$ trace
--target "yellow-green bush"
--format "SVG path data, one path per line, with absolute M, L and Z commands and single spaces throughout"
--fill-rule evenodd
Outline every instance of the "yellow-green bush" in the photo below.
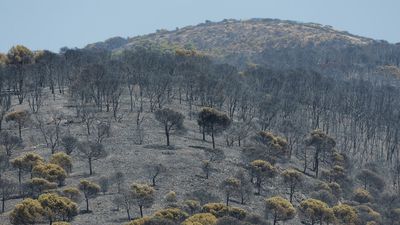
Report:
M 58 165 L 49 163 L 50 164 L 40 163 L 34 167 L 32 172 L 35 177 L 38 177 L 43 178 L 51 182 L 56 182 L 61 186 L 64 182 L 67 176 L 67 174 L 63 168 Z
M 281 197 L 277 196 L 273 197 L 272 197 L 265 200 L 266 209 L 266 213 L 272 215 L 275 224 L 278 221 L 285 221 L 294 218 L 296 211 L 292 204 L 287 200 Z
M 151 220 L 152 217 L 149 217 L 145 216 L 145 217 L 137 219 L 134 220 L 126 224 L 127 225 L 142 225 L 147 222 Z
M 285 138 L 279 136 L 267 131 L 260 131 L 259 134 L 259 138 L 260 142 L 269 147 L 269 153 L 273 155 L 278 156 L 286 155 L 288 152 L 288 147 L 287 149 L 288 144 Z
M 333 211 L 326 203 L 319 200 L 310 198 L 305 200 L 300 203 L 299 210 L 300 217 L 304 220 L 309 222 L 314 225 L 317 221 L 321 223 L 325 221 L 326 222 L 331 222 L 334 220 L 334 216 Z
M 213 214 L 209 213 L 198 213 L 200 214 L 196 214 L 186 219 L 182 224 L 183 225 L 214 225 L 217 223 L 217 219 Z M 134 225 L 136 225 L 135 223 Z
M 30 194 L 32 197 L 36 197 L 44 192 L 44 191 L 57 188 L 57 183 L 51 182 L 48 181 L 48 180 L 41 178 L 34 178 L 30 180 L 29 180 L 26 185 L 29 190 Z
M 228 215 L 232 217 L 236 218 L 240 220 L 244 219 L 246 217 L 247 213 L 246 211 L 240 208 L 236 207 L 228 207 Z
M 45 214 L 45 212 L 41 205 L 39 201 L 28 198 L 24 200 L 20 203 L 18 203 L 10 214 L 10 222 L 15 225 L 28 224 L 33 224 L 41 220 L 42 218 Z
M 228 216 L 234 217 L 238 219 L 243 219 L 246 217 L 247 213 L 246 211 L 240 208 L 234 207 L 229 207 L 222 203 L 207 203 L 209 204 L 205 204 L 202 208 L 202 211 L 205 213 L 210 213 L 217 217 L 217 218 L 221 217 Z
M 341 222 L 348 225 L 356 224 L 358 217 L 357 211 L 351 206 L 346 204 L 339 204 L 341 205 L 334 206 L 333 209 L 334 214 L 337 219 Z
M 171 220 L 175 222 L 180 222 L 186 219 L 189 215 L 185 212 L 180 209 L 176 208 L 166 208 L 168 209 L 163 209 L 158 211 L 153 215 L 156 217 L 158 217 Z
M 175 203 L 177 201 L 177 197 L 176 192 L 173 191 L 169 191 L 165 196 L 166 197 L 164 197 L 167 202 L 170 203 Z
M 39 155 L 33 152 L 29 152 L 25 154 L 16 158 L 13 160 L 11 162 L 12 165 L 19 170 L 19 175 L 21 172 L 22 171 L 26 171 L 32 173 L 32 171 L 35 166 L 44 162 L 44 159 Z
M 48 194 L 43 194 L 39 196 L 38 200 L 45 212 L 45 217 L 50 221 L 58 221 L 66 219 L 71 219 L 78 214 L 78 208 L 77 204 L 68 198 L 60 196 L 57 194 L 50 193 Z
M 191 214 L 195 213 L 196 212 L 200 211 L 201 208 L 200 203 L 199 201 L 193 200 L 185 200 L 182 204 L 182 208 L 187 212 Z
M 52 223 L 52 225 L 72 225 L 70 223 L 62 221 L 60 221 Z
M 72 187 L 68 187 L 63 190 L 61 195 L 70 199 L 77 203 L 80 202 L 82 197 L 80 192 L 78 188 Z
M 70 172 L 71 172 L 72 168 L 72 160 L 71 156 L 70 156 L 63 152 L 60 152 L 53 154 L 50 160 L 50 163 L 58 165 L 64 169 L 65 171 Z
M 353 199 L 358 202 L 360 203 L 364 203 L 371 202 L 373 199 L 369 192 L 366 190 L 362 188 L 358 188 L 354 191 L 353 195 Z
M 255 173 L 259 172 L 270 173 L 276 172 L 276 170 L 273 165 L 272 165 L 268 162 L 264 160 L 255 160 L 251 162 L 251 166 L 252 168 Z
M 205 204 L 202 208 L 202 211 L 205 213 L 210 213 L 217 217 L 222 217 L 228 214 L 228 208 L 225 204 L 221 203 L 207 203 L 209 204 Z

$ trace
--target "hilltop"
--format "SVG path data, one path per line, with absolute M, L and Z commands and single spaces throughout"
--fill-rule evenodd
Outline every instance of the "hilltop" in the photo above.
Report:
M 258 19 L 242 20 L 226 19 L 220 22 L 213 22 L 209 21 L 193 26 L 188 26 L 170 31 L 161 29 L 155 33 L 124 39 L 120 37 L 111 38 L 103 42 L 98 42 L 93 44 L 89 44 L 86 48 L 102 48 L 110 50 L 115 50 L 132 46 L 142 43 L 144 41 L 149 41 L 160 44 L 176 45 L 181 46 L 192 46 L 197 49 L 215 55 L 225 55 L 239 52 L 248 53 L 261 53 L 264 49 L 269 48 L 277 49 L 290 47 L 323 46 L 333 46 L 340 47 L 352 45 L 356 45 L 361 46 L 373 43 L 375 40 L 351 34 L 345 31 L 338 31 L 331 27 L 315 23 L 303 23 L 292 21 L 273 19 Z
M 120 37 L 111 38 L 105 41 L 87 45 L 85 49 L 104 49 L 117 52 L 122 50 L 129 49 L 149 43 L 164 46 L 193 49 L 213 57 L 221 62 L 228 63 L 241 67 L 251 64 L 259 64 L 274 68 L 309 68 L 331 74 L 343 73 L 351 69 L 361 70 L 365 73 L 365 67 L 375 67 L 389 65 L 399 66 L 400 60 L 400 45 L 351 34 L 346 31 L 339 31 L 330 26 L 313 23 L 304 23 L 292 21 L 275 19 L 258 19 L 242 20 L 226 19 L 219 22 L 208 21 L 194 26 L 188 26 L 169 31 L 162 29 L 158 30 L 154 33 L 125 39 Z

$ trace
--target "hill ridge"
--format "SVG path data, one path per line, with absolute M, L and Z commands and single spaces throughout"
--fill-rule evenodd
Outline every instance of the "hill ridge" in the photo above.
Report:
M 247 20 L 227 19 L 217 22 L 208 21 L 195 25 L 190 25 L 172 30 L 160 29 L 153 33 L 126 38 L 116 37 L 108 39 L 103 42 L 97 42 L 86 46 L 85 48 L 98 48 L 110 50 L 118 50 L 132 47 L 144 41 L 148 41 L 159 44 L 166 44 L 182 46 L 187 45 L 191 45 L 200 51 L 211 52 L 215 55 L 223 55 L 231 53 L 248 51 L 253 53 L 263 51 L 266 47 L 271 48 L 283 48 L 291 46 L 322 45 L 336 46 L 337 47 L 345 45 L 367 45 L 378 41 L 373 39 L 352 34 L 346 31 L 340 31 L 328 25 L 324 25 L 316 23 L 264 18 L 253 18 Z

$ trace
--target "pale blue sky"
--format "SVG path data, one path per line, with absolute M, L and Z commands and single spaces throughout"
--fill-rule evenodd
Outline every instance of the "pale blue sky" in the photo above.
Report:
M 17 44 L 22 44 L 32 49 L 48 49 L 57 52 L 62 46 L 75 47 L 82 47 L 89 43 L 101 41 L 114 36 L 126 37 L 149 33 L 161 28 L 169 29 L 201 23 L 206 20 L 219 21 L 225 18 L 245 19 L 254 18 L 274 18 L 294 20 L 304 22 L 314 22 L 332 26 L 340 30 L 346 30 L 354 34 L 396 42 L 400 42 L 400 0 L 195 0 L 71 0 L 0 0 L 0 52 L 7 52 L 10 47 Z

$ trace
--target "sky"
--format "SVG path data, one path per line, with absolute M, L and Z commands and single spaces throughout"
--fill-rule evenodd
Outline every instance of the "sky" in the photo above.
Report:
M 400 42 L 400 0 L 0 0 L 0 52 L 7 52 L 13 45 L 22 44 L 33 50 L 45 49 L 58 52 L 61 47 L 83 47 L 87 44 L 105 40 L 114 36 L 129 37 L 150 33 L 158 29 L 171 29 L 201 23 L 206 20 L 220 21 L 226 18 L 240 19 L 261 18 L 272 18 L 319 23 L 325 25 L 330 25 L 339 30 L 345 30 L 354 34 L 395 43 Z

